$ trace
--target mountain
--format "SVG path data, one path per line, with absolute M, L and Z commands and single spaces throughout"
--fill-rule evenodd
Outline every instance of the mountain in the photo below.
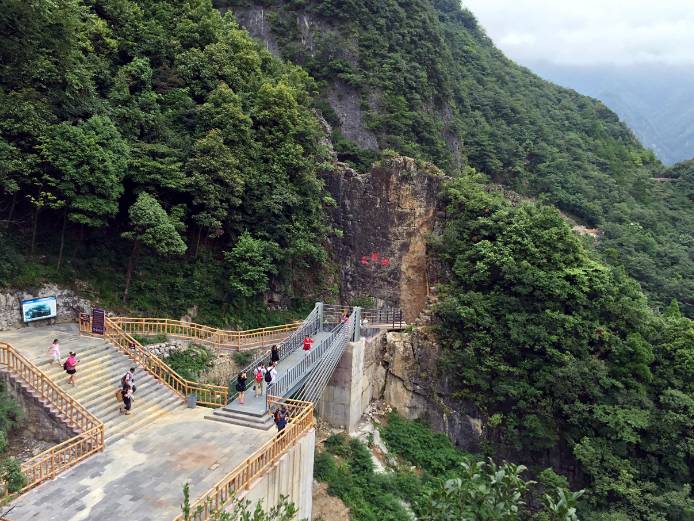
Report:
M 691 103 L 691 94 L 694 90 L 694 71 L 689 67 L 646 64 L 614 67 L 602 66 L 567 66 L 543 62 L 527 64 L 529 68 L 545 79 L 603 101 L 612 110 L 632 129 L 644 146 L 653 150 L 664 163 L 670 165 L 694 157 L 694 108 Z
M 339 158 L 364 171 L 382 150 L 393 149 L 400 153 L 428 160 L 453 173 L 470 166 L 519 193 L 554 205 L 580 224 L 598 229 L 597 248 L 610 263 L 621 265 L 642 284 L 656 307 L 677 298 L 688 315 L 694 315 L 694 266 L 691 237 L 694 226 L 694 210 L 675 184 L 657 182 L 663 166 L 605 104 L 544 80 L 505 57 L 481 29 L 473 15 L 454 0 L 368 1 L 215 1 L 220 10 L 231 8 L 240 23 L 273 53 L 306 69 L 318 82 L 320 96 L 315 106 L 332 126 L 332 140 Z

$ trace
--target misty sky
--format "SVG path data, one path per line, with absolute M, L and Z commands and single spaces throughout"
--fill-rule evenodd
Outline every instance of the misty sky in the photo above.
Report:
M 496 44 L 507 56 L 524 65 L 544 61 L 566 65 L 628 65 L 645 62 L 676 65 L 694 65 L 694 0 L 488 0 L 463 0 L 463 6 L 471 10 Z

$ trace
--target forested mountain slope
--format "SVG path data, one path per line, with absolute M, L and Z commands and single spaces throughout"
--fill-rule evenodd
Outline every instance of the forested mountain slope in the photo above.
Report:
M 276 60 L 239 28 L 231 15 L 224 17 L 207 1 L 174 2 L 117 0 L 38 2 L 9 0 L 0 11 L 0 220 L 0 286 L 32 284 L 42 276 L 72 283 L 89 283 L 109 305 L 116 305 L 132 277 L 130 296 L 135 309 L 155 309 L 160 313 L 179 314 L 198 303 L 209 319 L 223 319 L 223 307 L 267 292 L 271 275 L 291 293 L 294 282 L 326 259 L 323 241 L 328 227 L 323 213 L 324 191 L 315 173 L 326 155 L 311 104 L 314 82 L 303 69 Z
M 653 181 L 663 166 L 602 103 L 545 81 L 505 58 L 488 39 L 470 12 L 460 8 L 456 0 L 315 1 L 215 0 L 221 8 L 230 6 L 251 33 L 265 40 L 269 49 L 304 67 L 319 83 L 322 97 L 319 108 L 334 127 L 333 140 L 340 158 L 364 167 L 376 156 L 376 150 L 390 148 L 405 154 L 430 160 L 451 173 L 466 163 L 520 193 L 548 202 L 585 224 L 599 228 L 603 234 L 597 245 L 609 262 L 626 266 L 627 272 L 639 280 L 655 304 L 667 304 L 673 296 L 681 302 L 683 311 L 693 316 L 694 270 L 694 210 L 676 186 Z

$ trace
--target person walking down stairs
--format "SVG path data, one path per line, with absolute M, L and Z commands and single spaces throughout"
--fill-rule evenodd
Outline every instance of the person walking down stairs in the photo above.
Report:
M 280 361 L 280 357 L 277 345 L 273 345 L 271 348 L 271 365 L 275 365 Z
M 76 357 L 77 356 L 75 352 L 70 352 L 68 357 L 65 362 L 63 366 L 64 369 L 67 373 L 69 375 L 67 383 L 74 386 L 75 384 L 75 377 L 77 370 L 77 366 L 79 362 Z
M 120 414 L 130 415 L 132 405 L 134 389 L 131 385 L 126 385 L 121 389 L 122 399 L 123 403 L 120 408 Z
M 52 343 L 48 350 L 48 351 L 52 358 L 51 364 L 60 364 L 60 357 L 61 359 L 59 339 L 55 338 Z

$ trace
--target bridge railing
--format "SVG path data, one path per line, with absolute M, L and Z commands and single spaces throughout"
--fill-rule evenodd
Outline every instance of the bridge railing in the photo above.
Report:
M 11 375 L 21 380 L 35 393 L 38 398 L 53 407 L 69 426 L 81 433 L 29 459 L 21 464 L 21 469 L 27 479 L 27 485 L 19 492 L 24 492 L 70 468 L 89 456 L 102 450 L 104 446 L 104 426 L 101 422 L 57 385 L 42 371 L 9 344 L 0 341 L 0 363 Z
M 301 348 L 303 344 L 303 339 L 307 336 L 314 336 L 322 328 L 322 304 L 318 303 L 313 310 L 299 327 L 288 337 L 278 344 L 278 352 L 280 361 L 287 357 L 296 350 Z M 249 364 L 242 370 L 249 376 L 247 384 L 247 389 L 252 383 L 252 376 L 255 369 L 261 364 L 269 365 L 271 360 L 271 351 L 267 350 L 260 354 Z M 237 393 L 231 394 L 231 402 L 236 397 Z
M 215 407 L 225 405 L 228 399 L 228 387 L 195 382 L 185 379 L 179 375 L 158 357 L 145 349 L 140 343 L 127 333 L 112 319 L 107 317 L 105 321 L 105 329 L 104 336 L 110 340 L 118 349 L 141 366 L 156 378 L 182 397 L 192 394 L 196 395 L 198 404 Z
M 224 330 L 190 322 L 164 318 L 148 318 L 114 317 L 110 319 L 118 325 L 128 334 L 146 335 L 163 334 L 173 337 L 195 341 L 215 349 L 234 349 L 238 351 L 253 349 L 273 342 L 277 343 L 299 327 L 303 322 L 297 321 L 281 325 L 247 330 Z
M 361 319 L 368 321 L 370 327 L 387 327 L 395 330 L 402 329 L 407 326 L 401 308 L 389 308 L 367 309 L 361 308 Z M 326 323 L 336 324 L 340 322 L 346 312 L 350 316 L 354 308 L 353 306 L 329 305 L 324 305 L 324 319 Z
M 199 497 L 191 506 L 188 521 L 208 521 L 215 512 L 220 512 L 233 501 L 239 492 L 250 489 L 251 484 L 270 468 L 314 425 L 313 404 L 274 396 L 270 396 L 269 401 L 272 406 L 278 406 L 285 405 L 289 411 L 288 424 L 279 434 L 267 442 L 226 476 L 214 487 Z M 173 521 L 183 521 L 187 519 L 181 514 Z
M 314 349 L 310 350 L 305 357 L 292 367 L 279 379 L 268 386 L 268 393 L 277 396 L 284 396 L 292 389 L 297 386 L 306 375 L 324 359 L 338 343 L 342 343 L 346 344 L 354 335 L 354 325 L 357 312 L 355 307 L 347 322 L 340 323 L 333 328 L 327 338 L 321 341 L 319 345 Z

